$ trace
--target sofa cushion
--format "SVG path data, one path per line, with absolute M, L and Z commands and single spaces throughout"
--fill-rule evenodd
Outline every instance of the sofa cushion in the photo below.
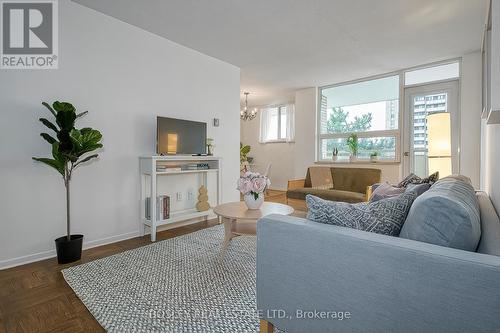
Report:
M 461 181 L 466 182 L 472 185 L 471 179 L 468 177 L 463 175 L 455 174 L 454 175 L 450 175 L 443 178 L 441 179 L 451 178 L 456 180 L 460 180 Z
M 405 220 L 409 210 L 416 196 L 416 193 L 410 191 L 397 196 L 370 203 L 362 203 L 352 204 L 340 202 L 333 202 L 321 199 L 312 195 L 307 195 L 306 199 L 308 210 L 307 219 L 317 222 L 341 226 L 393 236 L 399 235 L 402 226 Z
M 416 199 L 411 208 L 406 221 L 401 231 L 400 237 L 448 247 L 471 251 L 475 251 L 477 247 L 481 234 L 479 205 L 473 187 L 468 183 L 457 179 L 451 178 L 445 178 L 437 182 L 426 192 Z
M 287 198 L 305 200 L 307 195 L 310 194 L 322 198 L 326 200 L 348 202 L 353 203 L 365 201 L 365 194 L 347 191 L 331 190 L 326 189 L 304 188 L 298 188 L 300 189 L 288 190 L 286 194 Z

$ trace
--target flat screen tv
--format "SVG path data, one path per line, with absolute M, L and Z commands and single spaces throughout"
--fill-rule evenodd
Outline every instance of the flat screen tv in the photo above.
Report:
M 157 154 L 163 155 L 170 154 L 195 155 L 206 154 L 206 147 L 207 127 L 206 123 L 165 117 L 157 117 Z

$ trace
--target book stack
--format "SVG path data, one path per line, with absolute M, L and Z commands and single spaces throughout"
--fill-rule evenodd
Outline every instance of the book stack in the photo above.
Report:
M 157 220 L 164 220 L 170 218 L 170 197 L 165 195 L 162 195 L 157 197 L 156 204 L 156 216 Z M 145 218 L 147 219 L 151 219 L 151 211 L 150 209 L 151 205 L 150 200 L 151 202 L 150 197 L 147 197 L 145 201 Z
M 177 172 L 182 170 L 181 166 L 179 165 L 157 165 L 156 167 L 156 171 L 159 172 Z
M 209 165 L 206 163 L 196 163 L 192 164 L 187 164 L 184 166 L 184 170 L 202 170 L 209 169 Z

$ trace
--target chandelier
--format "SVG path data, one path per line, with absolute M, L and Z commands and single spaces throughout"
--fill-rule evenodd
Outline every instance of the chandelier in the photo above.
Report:
M 245 96 L 245 107 L 241 110 L 240 111 L 240 116 L 241 120 L 247 121 L 248 120 L 249 121 L 255 118 L 257 114 L 257 110 L 258 109 L 254 108 L 250 111 L 248 109 L 248 95 L 251 93 L 247 92 L 244 92 Z

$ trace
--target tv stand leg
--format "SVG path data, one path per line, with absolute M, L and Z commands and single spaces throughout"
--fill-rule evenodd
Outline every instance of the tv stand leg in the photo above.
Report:
M 157 229 L 156 225 L 152 225 L 151 228 L 151 242 L 155 242 L 156 240 L 156 229 Z

